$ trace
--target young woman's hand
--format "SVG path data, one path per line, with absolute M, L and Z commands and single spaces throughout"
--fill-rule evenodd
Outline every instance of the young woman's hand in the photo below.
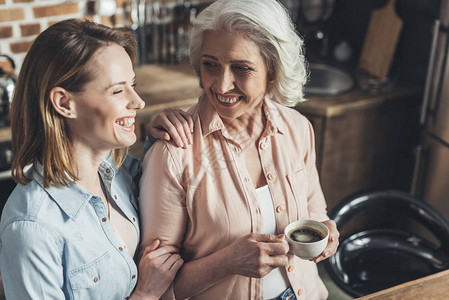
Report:
M 177 248 L 168 245 L 158 248 L 160 244 L 160 240 L 155 240 L 150 246 L 146 247 L 140 260 L 138 267 L 139 276 L 137 285 L 135 290 L 129 299 L 132 300 L 144 300 L 160 299 L 173 280 L 176 274 L 183 264 L 183 261 L 178 252 Z
M 192 143 L 193 121 L 189 114 L 179 109 L 165 109 L 165 110 L 152 119 L 152 121 L 148 124 L 146 129 L 148 137 L 152 143 L 157 139 L 172 140 L 175 142 L 178 147 L 188 148 L 186 147 Z

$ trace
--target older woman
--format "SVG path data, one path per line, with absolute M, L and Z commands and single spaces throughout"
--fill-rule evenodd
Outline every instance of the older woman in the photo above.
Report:
M 333 221 L 327 219 L 325 202 L 320 186 L 315 163 L 314 135 L 310 122 L 296 111 L 284 106 L 292 106 L 303 99 L 302 89 L 306 79 L 306 68 L 301 48 L 303 43 L 295 31 L 287 12 L 276 0 L 218 0 L 202 12 L 194 22 L 190 50 L 191 63 L 199 77 L 204 93 L 191 111 L 194 121 L 193 145 L 187 149 L 178 149 L 165 142 L 157 142 L 146 156 L 143 164 L 144 172 L 141 181 L 141 209 L 143 225 L 142 246 L 149 245 L 158 237 L 164 243 L 179 248 L 185 263 L 165 296 L 174 298 L 213 299 L 326 299 L 327 291 L 319 277 L 315 263 L 334 254 L 338 245 L 339 234 Z M 330 241 L 322 254 L 309 262 L 290 255 L 282 233 L 287 224 L 298 219 L 313 219 L 323 222 L 330 230 Z
M 135 40 L 129 31 L 114 29 L 88 21 L 66 20 L 51 26 L 37 37 L 26 57 L 20 72 L 11 110 L 14 154 L 13 177 L 18 184 L 5 205 L 0 222 L 0 268 L 7 299 L 106 299 L 158 299 L 166 290 L 183 262 L 176 248 L 168 245 L 160 247 L 158 239 L 145 248 L 138 267 L 133 259 L 140 239 L 139 219 L 137 212 L 137 187 L 135 183 L 140 170 L 140 162 L 126 155 L 126 149 L 135 142 L 134 124 L 136 113 L 146 105 L 134 90 L 135 78 L 133 67 L 136 51 Z M 154 134 L 159 126 L 165 127 L 179 143 L 184 143 L 191 130 L 184 131 L 183 115 L 176 112 L 166 112 L 155 126 Z M 25 168 L 29 163 L 33 166 L 25 173 Z

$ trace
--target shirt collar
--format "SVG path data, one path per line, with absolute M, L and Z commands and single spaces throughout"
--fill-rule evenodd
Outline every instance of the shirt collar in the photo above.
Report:
M 223 135 L 227 138 L 232 139 L 220 117 L 213 106 L 209 102 L 206 95 L 204 93 L 198 101 L 199 105 L 199 114 L 201 121 L 202 132 L 204 137 L 216 131 L 221 130 Z M 286 131 L 286 125 L 280 116 L 280 112 L 277 106 L 281 104 L 276 104 L 267 96 L 265 96 L 263 104 L 263 110 L 267 120 L 266 131 L 265 131 L 267 135 L 272 135 L 277 133 L 284 134 Z
M 80 185 L 76 183 L 58 187 L 51 184 L 49 188 L 45 190 L 42 175 L 42 166 L 40 163 L 36 163 L 34 168 L 31 168 L 30 170 L 34 179 L 50 196 L 71 219 L 75 220 L 81 211 L 87 204 L 91 198 L 97 197 L 96 195 L 86 190 Z M 103 177 L 115 177 L 115 169 L 108 159 L 104 159 L 100 165 L 99 171 Z
M 286 126 L 285 122 L 281 116 L 280 113 L 279 106 L 282 104 L 279 104 L 267 96 L 265 96 L 264 101 L 263 107 L 265 115 L 267 119 L 267 133 L 268 135 L 272 135 L 277 133 L 284 134 L 286 131 Z

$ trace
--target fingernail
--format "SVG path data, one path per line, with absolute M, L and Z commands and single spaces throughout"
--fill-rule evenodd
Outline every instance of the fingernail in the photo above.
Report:
M 277 235 L 277 238 L 283 238 L 286 236 L 284 234 L 281 234 Z
M 326 251 L 324 254 L 325 258 L 326 257 L 329 255 L 329 251 Z

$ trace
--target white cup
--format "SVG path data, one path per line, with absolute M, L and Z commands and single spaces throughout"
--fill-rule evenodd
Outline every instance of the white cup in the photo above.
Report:
M 302 259 L 310 260 L 320 255 L 326 247 L 328 242 L 329 233 L 329 229 L 323 223 L 313 220 L 299 220 L 288 224 L 284 230 L 286 241 L 289 245 L 289 253 L 293 254 Z M 292 240 L 292 233 L 296 230 L 305 228 L 311 230 L 319 234 L 319 240 L 311 242 L 305 240 L 308 240 L 308 235 L 300 234 L 298 237 L 304 236 L 306 238 L 299 238 L 303 241 Z

